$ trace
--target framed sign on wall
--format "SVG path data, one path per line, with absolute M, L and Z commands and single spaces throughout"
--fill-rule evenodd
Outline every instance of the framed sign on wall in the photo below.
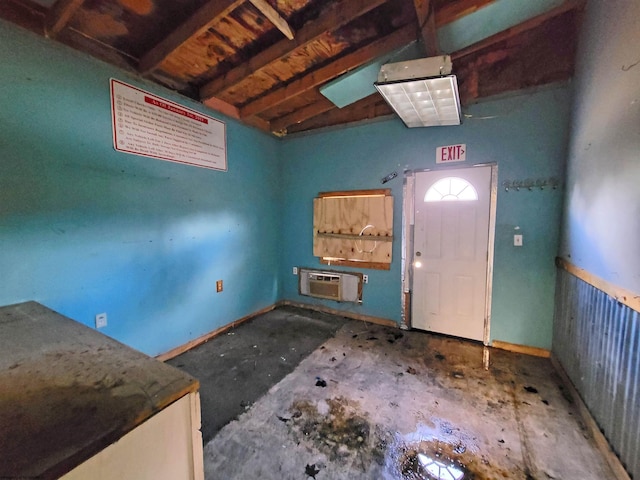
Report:
M 110 83 L 113 135 L 114 147 L 117 151 L 211 169 L 227 171 L 226 141 L 226 126 L 223 122 L 112 78 Z

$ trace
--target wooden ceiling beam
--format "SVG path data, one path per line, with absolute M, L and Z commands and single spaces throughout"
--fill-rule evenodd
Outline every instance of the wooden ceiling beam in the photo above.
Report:
M 46 14 L 45 8 L 38 4 L 31 2 L 27 5 L 20 1 L 6 0 L 0 0 L 0 18 L 10 22 L 37 34 L 44 35 L 44 22 Z
M 270 122 L 270 128 L 272 132 L 278 132 L 286 129 L 291 125 L 297 124 L 331 110 L 336 107 L 332 102 L 324 97 L 321 97 L 317 102 L 301 108 L 289 114 L 274 120 Z
M 249 0 L 264 16 L 290 40 L 294 38 L 293 32 L 286 20 L 268 3 L 264 0 Z
M 204 105 L 216 111 L 235 119 L 240 120 L 239 109 L 235 106 L 217 98 L 212 98 L 203 102 Z M 256 116 L 244 121 L 244 123 L 266 132 L 271 133 L 270 125 L 268 121 Z
M 411 41 L 415 40 L 415 25 L 409 24 L 382 38 L 365 46 L 354 52 L 345 56 L 286 85 L 276 89 L 240 108 L 240 115 L 243 119 L 260 113 L 335 78 L 380 56 L 388 53 L 405 45 Z
M 437 28 L 457 20 L 478 10 L 496 1 L 497 0 L 459 0 L 450 2 L 435 11 L 435 0 L 413 0 L 415 10 L 419 29 L 419 38 L 421 38 L 428 56 L 438 56 L 440 52 L 437 35 Z
M 436 29 L 435 15 L 433 3 L 433 0 L 414 0 L 414 5 L 418 22 L 419 35 L 422 40 L 427 56 L 435 56 L 439 54 L 439 47 Z
M 460 0 L 456 1 L 452 1 L 441 7 L 435 12 L 435 23 L 437 28 L 466 16 L 486 6 L 495 2 L 497 0 Z
M 244 0 L 210 0 L 201 7 L 190 17 L 167 36 L 140 59 L 138 69 L 140 73 L 146 74 L 155 69 L 174 51 L 191 38 L 198 36 L 204 32 L 212 22 L 229 14 L 239 6 L 244 3 Z
M 374 93 L 348 106 L 341 109 L 336 107 L 318 116 L 301 123 L 292 125 L 287 130 L 288 134 L 298 133 L 304 131 L 370 120 L 377 119 L 391 118 L 395 115 L 389 106 L 378 93 Z
M 377 101 L 375 94 L 343 109 L 332 108 L 322 112 L 323 106 L 311 105 L 302 109 L 299 116 L 294 112 L 271 122 L 271 129 L 290 134 L 340 124 L 357 122 L 380 115 L 387 116 L 392 116 L 386 105 Z M 471 53 L 460 65 L 468 77 L 461 85 L 461 96 L 470 99 L 476 98 L 481 95 L 479 90 L 480 80 L 487 81 L 478 77 L 474 83 L 472 76 L 478 73 L 479 68 L 486 68 L 486 64 L 493 64 L 505 59 L 509 53 L 503 49 L 496 52 L 483 50 L 484 46 L 472 49 Z M 444 14 L 440 10 L 436 14 L 436 25 L 446 24 L 463 16 L 464 12 L 469 13 L 493 1 L 472 1 L 463 0 L 446 5 Z M 565 5 L 557 11 L 531 24 L 530 28 L 534 29 L 548 19 L 569 10 L 571 6 Z M 497 36 L 496 41 L 504 40 L 517 36 L 520 29 L 505 37 Z M 310 115 L 306 118 L 302 119 L 306 109 Z M 311 116 L 315 108 L 319 109 L 317 115 Z M 582 2 L 576 2 L 577 6 Z M 491 42 L 492 46 L 497 42 Z
M 67 25 L 76 12 L 83 4 L 85 0 L 58 0 L 51 8 L 45 19 L 45 35 L 51 38 L 55 38 Z
M 122 51 L 111 46 L 96 39 L 85 35 L 72 28 L 67 28 L 59 33 L 55 40 L 77 50 L 81 51 L 93 57 L 130 72 L 135 72 L 136 59 Z
M 202 100 L 223 94 L 248 76 L 278 61 L 291 52 L 312 42 L 329 31 L 333 31 L 390 0 L 342 0 L 331 5 L 327 11 L 322 13 L 319 20 L 307 23 L 302 29 L 297 32 L 293 42 L 285 40 L 281 41 L 223 75 L 204 85 L 199 92 Z M 450 23 L 491 3 L 496 0 L 457 0 L 436 11 L 433 17 L 437 28 Z
M 266 49 L 247 61 L 230 70 L 224 75 L 203 86 L 200 91 L 200 97 L 204 100 L 225 92 L 248 76 L 261 70 L 278 61 L 295 50 L 303 47 L 329 32 L 337 29 L 389 0 L 342 0 L 331 5 L 327 11 L 323 13 L 317 21 L 308 22 L 297 32 L 294 41 L 283 40 Z
M 480 98 L 526 89 L 555 82 L 567 81 L 574 73 L 576 42 L 581 14 L 581 10 L 567 10 L 563 14 L 551 17 L 537 27 L 523 31 L 461 57 L 456 63 L 459 81 L 460 102 L 465 105 Z
M 222 100 L 214 97 L 203 102 L 204 105 L 216 111 L 224 114 L 230 117 L 238 120 L 240 119 L 239 110 L 237 107 Z
M 259 117 L 255 116 L 242 121 L 246 124 L 254 127 L 267 133 L 274 133 L 270 128 L 270 123 Z
M 457 60 L 516 36 L 522 33 L 536 28 L 553 18 L 574 9 L 582 9 L 585 4 L 585 0 L 565 0 L 565 2 L 559 6 L 530 19 L 515 26 L 502 31 L 476 43 L 453 53 L 451 57 L 453 61 Z

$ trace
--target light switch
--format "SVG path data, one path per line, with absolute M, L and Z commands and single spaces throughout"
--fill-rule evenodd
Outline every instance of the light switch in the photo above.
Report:
M 521 234 L 515 234 L 514 237 L 514 246 L 522 246 L 523 244 L 523 235 Z

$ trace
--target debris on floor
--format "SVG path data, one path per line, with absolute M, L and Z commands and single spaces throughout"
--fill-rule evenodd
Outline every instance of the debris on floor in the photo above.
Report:
M 384 448 L 387 441 L 380 437 L 385 435 L 381 432 L 374 432 L 367 418 L 359 412 L 357 404 L 341 397 L 327 399 L 325 403 L 329 409 L 321 408 L 305 400 L 294 402 L 291 406 L 291 416 L 293 420 L 289 426 L 290 433 L 296 442 L 310 442 L 320 451 L 324 453 L 331 462 L 357 456 L 360 462 L 368 462 L 374 461 L 382 465 L 384 457 Z
M 585 432 L 575 405 L 559 387 L 560 381 L 549 360 L 501 351 L 492 351 L 492 367 L 486 371 L 483 365 L 483 345 L 417 332 L 405 332 L 374 325 L 363 331 L 363 324 L 355 321 L 346 324 L 331 338 L 298 365 L 295 370 L 274 386 L 245 413 L 222 429 L 205 447 L 205 471 L 207 480 L 258 478 L 262 480 L 289 478 L 312 478 L 316 480 L 367 480 L 371 479 L 428 480 L 485 480 L 503 478 L 512 480 L 549 479 L 576 480 L 597 480 L 614 477 L 594 443 Z M 539 394 L 541 401 L 531 402 L 532 393 Z M 527 382 L 537 387 L 521 385 L 526 372 Z
M 315 464 L 310 464 L 312 465 L 307 464 L 305 467 L 305 475 L 314 479 L 315 480 L 317 475 L 320 471 L 321 470 L 317 468 Z

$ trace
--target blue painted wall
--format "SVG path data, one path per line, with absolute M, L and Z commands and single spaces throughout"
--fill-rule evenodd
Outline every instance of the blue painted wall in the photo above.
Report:
M 380 188 L 380 178 L 395 170 L 401 175 L 388 184 L 395 198 L 395 237 L 401 239 L 402 199 L 402 170 L 433 167 L 436 146 L 466 142 L 469 163 L 497 162 L 500 181 L 563 175 L 570 93 L 569 87 L 561 86 L 484 102 L 469 108 L 464 126 L 409 130 L 395 120 L 279 141 L 227 118 L 229 172 L 218 172 L 114 152 L 112 145 L 108 80 L 114 77 L 206 113 L 202 106 L 90 58 L 0 22 L 0 98 L 5 99 L 0 116 L 0 305 L 33 299 L 91 326 L 97 313 L 107 312 L 110 321 L 105 333 L 149 354 L 158 354 L 283 299 L 305 302 L 312 300 L 297 295 L 297 278 L 291 274 L 291 266 L 320 266 L 312 251 L 312 198 L 321 190 Z M 505 192 L 501 189 L 498 197 L 492 339 L 550 348 L 554 269 L 562 191 Z M 362 306 L 325 302 L 328 306 L 399 321 L 401 309 L 400 246 L 395 241 L 391 271 L 371 271 Z M 515 225 L 523 232 L 526 245 L 518 250 L 511 245 Z M 224 279 L 224 293 L 215 294 L 215 280 Z
M 219 172 L 115 152 L 112 145 L 109 80 L 112 76 L 204 113 L 204 107 L 78 53 L 0 21 L 0 237 L 0 306 L 33 299 L 85 324 L 93 325 L 96 313 L 107 312 L 108 324 L 103 332 L 149 354 L 161 353 L 278 301 L 277 289 L 279 204 L 277 159 L 279 141 L 227 119 L 228 172 Z M 224 292 L 215 294 L 215 281 L 224 279 Z
M 640 295 L 640 50 L 640 2 L 626 1 L 598 2 L 592 1 L 588 3 L 578 51 L 572 133 L 569 150 L 567 201 L 563 229 L 563 239 L 560 254 L 569 261 L 601 278 Z
M 401 274 L 402 172 L 406 169 L 435 168 L 435 150 L 437 146 L 460 143 L 467 143 L 467 164 L 497 162 L 500 182 L 553 177 L 563 180 L 571 94 L 570 87 L 565 85 L 482 102 L 467 109 L 468 117 L 462 126 L 407 130 L 398 119 L 284 140 L 283 144 L 284 216 L 281 264 L 282 297 L 293 301 L 319 303 L 334 308 L 401 321 Z M 498 194 L 493 293 L 491 339 L 546 348 L 551 348 L 555 270 L 554 263 L 559 241 L 559 228 L 563 189 L 507 192 L 500 188 Z M 321 191 L 380 188 L 380 178 L 395 170 L 400 176 L 387 184 L 394 197 L 394 233 L 393 260 L 390 271 L 369 270 L 369 284 L 364 286 L 363 305 L 339 304 L 298 296 L 297 279 L 290 271 L 293 266 L 320 267 L 319 260 L 312 255 L 312 198 Z M 519 248 L 512 246 L 516 225 L 524 236 L 524 246 Z

